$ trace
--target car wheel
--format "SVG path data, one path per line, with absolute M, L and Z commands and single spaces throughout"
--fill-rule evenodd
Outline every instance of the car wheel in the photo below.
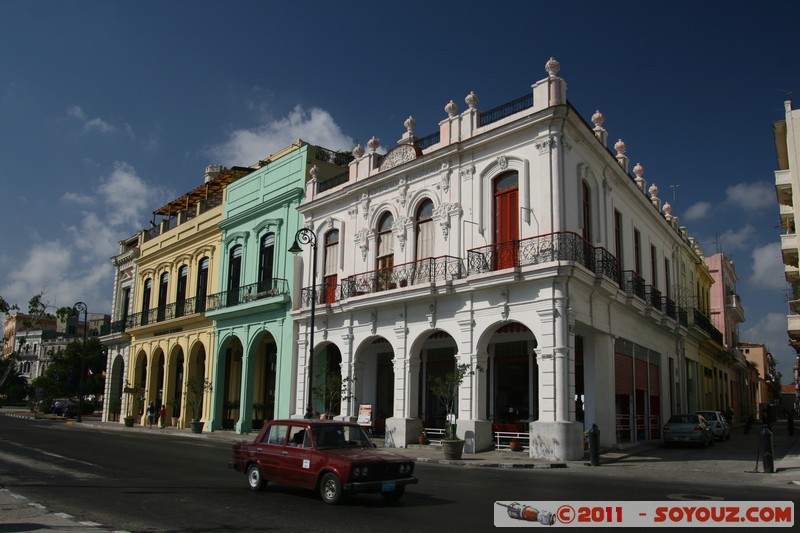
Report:
M 398 486 L 394 491 L 382 492 L 381 491 L 381 495 L 388 501 L 394 501 L 399 499 L 404 495 L 405 486 Z
M 263 475 L 260 468 L 257 464 L 253 463 L 248 466 L 246 475 L 247 479 L 248 485 L 252 490 L 257 491 L 263 490 L 266 485 L 266 481 L 264 480 Z
M 342 496 L 342 486 L 338 476 L 335 473 L 329 472 L 322 477 L 320 484 L 320 494 L 323 501 L 329 504 L 335 504 L 339 502 Z

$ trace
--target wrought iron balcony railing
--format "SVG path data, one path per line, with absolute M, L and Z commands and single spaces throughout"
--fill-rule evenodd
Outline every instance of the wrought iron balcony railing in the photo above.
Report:
M 340 288 L 340 298 L 343 299 L 364 294 L 380 292 L 422 283 L 429 283 L 439 280 L 451 280 L 464 278 L 466 274 L 461 258 L 449 256 L 441 256 L 434 258 L 428 258 L 387 268 L 379 269 L 359 274 L 343 279 Z
M 633 271 L 623 271 L 623 281 L 624 289 L 627 294 L 635 296 L 645 301 L 646 301 L 646 293 L 644 279 L 635 272 Z
M 278 278 L 274 278 L 243 286 L 235 290 L 225 291 L 208 296 L 208 298 L 206 310 L 210 311 L 233 307 L 242 304 L 250 302 L 273 297 L 288 293 L 288 283 L 286 279 Z
M 666 297 L 663 297 L 662 302 L 663 308 L 667 316 L 676 320 L 677 316 L 677 310 L 675 302 L 670 299 Z
M 695 325 L 708 334 L 711 339 L 721 344 L 723 343 L 723 335 L 713 325 L 709 319 L 703 312 L 696 308 L 692 308 L 694 325 Z
M 619 274 L 618 262 L 615 256 L 604 248 L 600 247 L 595 247 L 595 272 L 615 282 L 617 282 Z
M 602 253 L 598 254 L 597 249 L 573 232 L 560 232 L 519 240 L 515 240 L 486 246 L 469 250 L 467 260 L 469 274 L 488 272 L 526 265 L 542 264 L 554 261 L 574 261 L 594 272 L 596 271 L 596 258 L 599 254 L 604 260 L 611 259 Z M 615 270 L 615 261 L 607 266 L 609 270 Z
M 303 288 L 301 292 L 301 305 L 304 307 L 309 307 L 314 296 L 316 300 L 316 305 L 330 304 L 341 299 L 341 292 L 340 285 L 331 283 L 325 283 L 310 287 Z
M 662 300 L 661 293 L 658 289 L 651 285 L 646 286 L 646 302 L 652 307 L 660 311 L 662 310 Z
M 107 335 L 113 333 L 120 333 L 125 331 L 126 327 L 127 319 L 122 319 L 109 324 L 105 324 L 101 325 L 100 332 L 101 336 Z
M 683 308 L 678 308 L 677 313 L 678 311 L 678 321 L 682 326 L 687 327 L 688 327 L 688 315 L 687 311 Z

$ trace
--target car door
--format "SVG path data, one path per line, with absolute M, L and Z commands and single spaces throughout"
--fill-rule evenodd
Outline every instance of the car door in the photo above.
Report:
M 282 452 L 282 460 L 287 484 L 300 487 L 313 489 L 316 484 L 317 473 L 316 461 L 312 461 L 313 450 L 311 446 L 310 427 L 298 425 L 289 427 L 289 433 L 286 445 Z
M 289 426 L 286 424 L 271 424 L 265 433 L 261 443 L 256 447 L 256 451 L 261 468 L 265 479 L 279 483 L 285 483 L 286 477 L 283 450 L 284 452 Z

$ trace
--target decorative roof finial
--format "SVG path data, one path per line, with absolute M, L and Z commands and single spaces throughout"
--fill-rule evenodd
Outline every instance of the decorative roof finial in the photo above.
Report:
M 316 164 L 314 164 L 310 170 L 309 173 L 311 176 L 313 180 L 318 180 L 317 179 L 319 175 L 320 171 Z
M 552 57 L 546 62 L 545 69 L 550 77 L 555 77 L 560 70 L 560 63 Z
M 625 143 L 620 139 L 615 143 L 614 147 L 617 152 L 617 156 L 623 156 L 625 153 L 627 148 Z
M 641 164 L 637 162 L 633 169 L 634 174 L 638 177 L 636 178 L 642 178 L 644 171 L 644 167 L 641 166 Z
M 363 147 L 359 144 L 357 144 L 355 148 L 354 148 L 352 152 L 353 154 L 356 158 L 360 158 L 364 155 L 364 151 Z
M 380 144 L 379 140 L 374 136 L 367 142 L 369 150 L 374 153 L 378 148 Z
M 444 107 L 444 109 L 448 114 L 448 116 L 452 118 L 456 116 L 458 112 L 458 106 L 454 103 L 455 102 L 451 99 L 449 103 Z
M 596 112 L 592 115 L 591 120 L 595 126 L 595 129 L 599 129 L 602 128 L 605 118 L 603 114 L 598 110 L 596 110 Z
M 477 95 L 472 91 L 466 96 L 465 101 L 469 107 L 471 109 L 475 108 L 478 103 L 479 100 Z
M 403 123 L 407 130 L 408 134 L 413 134 L 414 130 L 416 126 L 416 122 L 413 116 L 409 116 Z

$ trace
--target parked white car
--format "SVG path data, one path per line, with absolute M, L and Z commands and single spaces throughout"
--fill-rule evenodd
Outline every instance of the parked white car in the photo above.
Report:
M 694 414 L 698 414 L 703 416 L 708 424 L 713 436 L 721 441 L 728 440 L 730 439 L 731 431 L 730 426 L 721 411 L 698 411 Z

